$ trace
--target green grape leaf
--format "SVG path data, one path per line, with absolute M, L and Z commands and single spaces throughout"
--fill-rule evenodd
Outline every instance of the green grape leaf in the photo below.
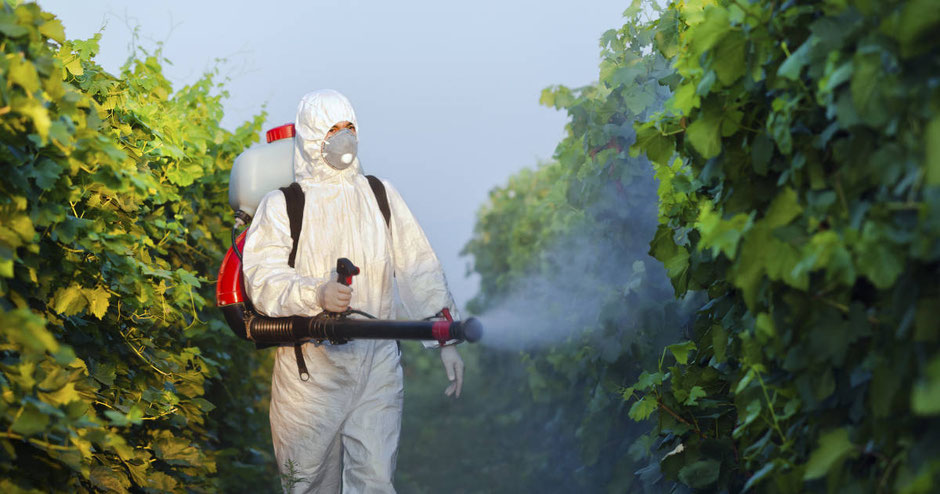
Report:
M 84 289 L 83 294 L 93 315 L 99 319 L 102 319 L 107 311 L 111 294 L 108 290 L 100 286 L 94 289 Z
M 679 471 L 678 478 L 684 484 L 694 489 L 702 489 L 713 484 L 718 480 L 721 470 L 721 466 L 720 462 L 713 460 L 700 460 L 685 466 Z
M 650 252 L 654 257 L 662 262 L 670 278 L 675 279 L 680 278 L 688 271 L 690 255 L 686 249 L 674 243 L 671 230 L 661 225 L 658 229 L 652 242 Z
M 697 57 L 714 46 L 730 29 L 728 10 L 716 7 L 705 8 L 703 21 L 692 29 L 690 35 L 690 49 L 693 56 Z
M 44 142 L 48 135 L 51 124 L 51 119 L 47 108 L 34 99 L 16 99 L 12 106 L 13 110 L 20 114 L 30 118 L 36 131 L 40 138 L 40 141 Z
M 26 437 L 32 436 L 47 429 L 51 422 L 51 418 L 48 414 L 44 413 L 31 403 L 26 403 L 18 413 L 16 419 L 9 428 L 14 432 L 20 434 Z
M 936 3 L 932 0 L 911 0 L 902 5 L 900 15 L 897 19 L 898 23 L 888 32 L 902 43 L 902 54 L 906 56 L 914 56 L 935 45 L 935 38 L 931 38 L 940 24 L 940 12 L 936 7 Z
M 631 419 L 638 422 L 645 420 L 656 410 L 658 406 L 655 398 L 648 394 L 641 399 L 634 403 L 629 410 L 628 414 Z
M 724 327 L 716 324 L 711 327 L 712 339 L 712 344 L 715 358 L 717 362 L 721 363 L 726 361 L 728 338 L 728 334 Z
M 696 91 L 696 86 L 691 84 L 683 84 L 674 92 L 672 97 L 667 102 L 667 106 L 678 114 L 687 115 L 691 113 L 691 110 L 700 106 L 701 98 Z
M 103 465 L 95 465 L 90 468 L 89 481 L 102 492 L 115 492 L 119 493 L 126 492 L 131 485 L 130 479 L 122 472 Z
M 940 356 L 933 359 L 926 367 L 925 377 L 918 381 L 913 387 L 911 395 L 911 409 L 915 414 L 927 416 L 940 415 Z
M 29 29 L 25 26 L 19 25 L 15 14 L 7 13 L 0 13 L 0 32 L 11 38 L 17 38 L 25 35 L 29 33 Z
M 712 158 L 717 156 L 721 153 L 720 122 L 719 115 L 713 112 L 704 111 L 690 124 L 686 130 L 687 137 L 694 149 L 706 159 Z
M 760 222 L 762 226 L 771 229 L 786 225 L 801 214 L 803 210 L 799 203 L 799 199 L 796 192 L 791 187 L 784 187 L 777 195 L 771 203 L 763 220 Z
M 645 153 L 649 159 L 655 163 L 666 165 L 674 153 L 674 146 L 671 140 L 662 135 L 661 131 L 651 126 L 646 126 L 637 129 L 637 134 L 636 141 L 630 148 L 630 154 L 634 157 L 638 156 L 640 152 Z
M 858 54 L 854 60 L 854 70 L 850 84 L 852 100 L 856 110 L 860 116 L 873 123 L 879 125 L 888 119 L 888 113 L 882 92 L 882 81 L 884 72 L 881 55 L 878 53 Z
M 46 329 L 44 319 L 25 309 L 19 309 L 7 312 L 0 311 L 0 331 L 7 340 L 32 351 L 39 353 L 47 351 L 54 353 L 59 350 L 59 344 L 50 331 Z
M 762 133 L 754 138 L 751 150 L 752 165 L 756 174 L 762 176 L 766 176 L 768 169 L 768 165 L 773 154 L 773 142 L 768 138 L 766 134 Z
M 820 437 L 817 448 L 813 451 L 807 463 L 803 478 L 806 480 L 812 480 L 822 477 L 832 469 L 839 466 L 843 460 L 856 449 L 849 439 L 848 429 L 840 428 L 823 433 Z
M 666 347 L 672 354 L 678 363 L 684 365 L 688 364 L 689 354 L 697 348 L 693 341 L 686 341 L 686 342 L 670 345 Z
M 82 287 L 74 283 L 69 286 L 58 290 L 53 298 L 52 307 L 55 312 L 66 315 L 74 315 L 86 307 L 87 300 L 84 296 Z
M 641 391 L 645 391 L 649 390 L 653 387 L 661 384 L 666 376 L 661 372 L 652 372 L 644 371 L 637 379 L 636 384 L 631 388 Z
M 924 142 L 926 153 L 925 160 L 927 185 L 940 186 L 940 114 L 933 117 L 927 126 L 924 135 Z
M 61 44 L 65 42 L 65 35 L 64 28 L 59 19 L 53 19 L 47 21 L 40 26 L 39 25 L 38 31 L 43 35 Z
M 16 56 L 9 59 L 9 67 L 6 72 L 6 78 L 8 82 L 18 85 L 24 89 L 27 94 L 32 94 L 40 90 L 41 86 L 38 74 L 34 65 L 28 61 Z M 26 102 L 21 101 L 20 105 L 26 105 Z
M 689 397 L 684 401 L 683 405 L 694 406 L 698 404 L 697 400 L 700 398 L 703 398 L 707 396 L 707 394 L 703 388 L 695 384 L 689 391 Z
M 74 383 L 70 382 L 56 390 L 51 392 L 40 392 L 39 395 L 45 402 L 50 403 L 57 406 L 66 405 L 73 402 L 81 400 L 81 397 L 77 391 Z
M 743 235 L 749 231 L 753 224 L 752 216 L 740 213 L 728 220 L 723 220 L 719 212 L 714 211 L 710 204 L 706 204 L 701 210 L 695 226 L 702 236 L 700 248 L 705 249 L 711 249 L 714 254 L 721 252 L 730 259 L 735 259 L 738 245 Z
M 636 78 L 646 74 L 646 67 L 641 64 L 637 63 L 629 66 L 619 68 L 610 76 L 611 86 L 615 87 L 634 84 Z
M 857 267 L 860 273 L 868 278 L 876 287 L 884 289 L 891 286 L 904 269 L 903 257 L 897 253 L 888 239 L 886 233 L 874 222 L 867 222 L 863 228 L 860 242 L 855 245 Z
M 796 80 L 800 78 L 801 69 L 809 62 L 809 53 L 813 44 L 817 42 L 816 38 L 811 36 L 782 63 L 778 69 L 777 74 L 782 77 L 792 80 Z
M 767 342 L 773 340 L 777 335 L 774 323 L 769 314 L 763 312 L 757 315 L 755 327 L 756 333 L 759 340 L 763 342 Z
M 617 39 L 618 31 L 615 29 L 609 29 L 603 33 L 600 38 L 599 43 L 600 48 L 606 48 L 613 41 Z
M 746 41 L 743 35 L 733 32 L 722 38 L 715 49 L 714 60 L 712 67 L 714 69 L 719 81 L 726 86 L 730 86 L 746 73 L 747 67 L 745 60 Z

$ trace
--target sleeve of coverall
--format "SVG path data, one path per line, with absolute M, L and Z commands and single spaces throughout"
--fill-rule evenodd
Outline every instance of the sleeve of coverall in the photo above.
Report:
M 396 189 L 383 180 L 387 192 L 391 214 L 391 239 L 394 268 L 401 299 L 410 319 L 421 319 L 435 315 L 444 308 L 448 308 L 455 319 L 459 319 L 459 314 L 455 303 L 449 291 L 443 269 L 424 232 Z M 440 346 L 438 342 L 424 342 L 425 348 L 436 348 Z M 447 344 L 457 343 L 459 340 L 450 340 Z
M 326 279 L 302 276 L 287 263 L 292 246 L 289 223 L 284 195 L 281 191 L 276 190 L 267 194 L 260 203 L 247 234 L 243 252 L 245 289 L 254 306 L 263 314 L 273 317 L 281 317 L 295 315 L 313 315 L 320 312 L 317 297 L 318 288 Z

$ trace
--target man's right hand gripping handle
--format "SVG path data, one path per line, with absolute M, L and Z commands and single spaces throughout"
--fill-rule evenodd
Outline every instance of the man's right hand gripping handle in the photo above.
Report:
M 340 313 L 346 311 L 349 307 L 352 291 L 351 284 L 353 276 L 359 274 L 360 270 L 349 260 L 345 258 L 341 258 L 337 260 L 337 281 L 329 281 L 320 286 L 318 293 L 318 303 L 323 310 L 327 311 Z

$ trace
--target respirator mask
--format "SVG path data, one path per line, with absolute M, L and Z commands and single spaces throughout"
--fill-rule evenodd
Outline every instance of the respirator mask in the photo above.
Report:
M 358 138 L 350 129 L 343 129 L 325 140 L 322 147 L 322 155 L 325 161 L 333 168 L 339 170 L 343 170 L 347 168 L 352 164 L 356 157 L 358 146 Z

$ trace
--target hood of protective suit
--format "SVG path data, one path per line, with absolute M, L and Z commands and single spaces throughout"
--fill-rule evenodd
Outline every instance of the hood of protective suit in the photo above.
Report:
M 321 183 L 333 183 L 350 179 L 361 174 L 361 167 L 357 156 L 350 166 L 342 170 L 335 169 L 327 163 L 322 154 L 323 142 L 328 131 L 336 124 L 343 121 L 350 121 L 355 127 L 358 136 L 359 128 L 355 113 L 349 100 L 338 91 L 326 89 L 312 92 L 305 95 L 299 104 L 295 121 L 295 145 L 293 163 L 295 180 L 299 183 L 314 181 Z

